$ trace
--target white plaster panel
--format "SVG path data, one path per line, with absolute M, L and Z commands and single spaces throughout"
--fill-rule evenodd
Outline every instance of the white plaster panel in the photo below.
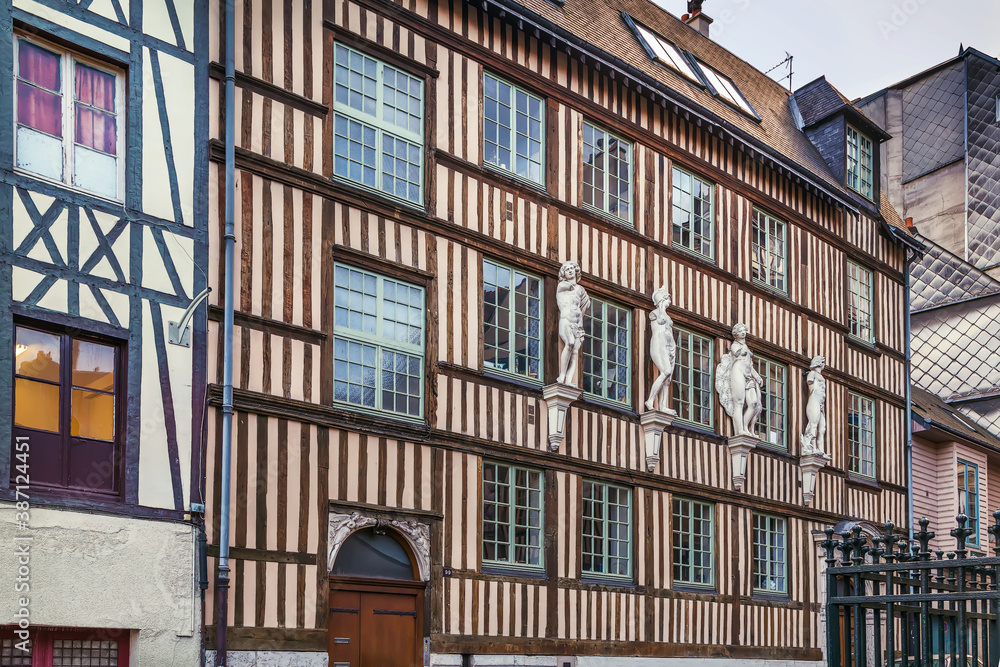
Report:
M 165 53 L 160 52 L 159 57 L 161 75 L 165 90 L 165 101 L 172 147 L 173 159 L 178 181 L 179 195 L 183 224 L 193 227 L 193 197 L 194 179 L 197 172 L 194 162 L 195 148 L 195 112 L 197 108 L 194 98 L 194 71 L 193 66 Z M 146 142 L 144 156 L 151 150 L 163 152 L 162 143 L 155 147 Z M 169 201 L 169 189 L 164 187 L 166 181 L 160 185 Z M 181 1 L 178 5 L 191 4 Z M 155 98 L 150 98 L 149 103 L 155 102 Z M 165 216 L 173 220 L 173 214 Z
M 164 240 L 184 291 L 191 299 L 195 296 L 193 289 L 193 279 L 196 268 L 201 272 L 201 267 L 195 267 L 193 255 L 194 251 L 194 240 L 164 231 Z
M 85 286 L 81 285 L 79 292 L 79 313 L 81 317 L 102 322 L 107 324 L 109 321 L 89 288 Z
M 21 200 L 20 196 L 15 193 L 12 199 L 13 203 L 13 242 L 12 247 L 17 248 L 34 226 Z M 47 210 L 54 200 L 53 198 L 37 193 L 30 193 L 31 200 L 41 213 Z
M 94 13 L 109 19 L 118 23 L 118 19 L 111 0 L 95 0 L 89 5 L 89 10 Z M 125 12 L 126 18 L 128 17 L 127 10 L 123 8 Z
M 158 105 L 155 94 L 155 87 L 150 58 L 150 49 L 145 48 L 143 59 L 143 102 L 142 107 L 143 135 L 143 158 L 142 162 L 143 188 L 142 208 L 147 214 L 173 221 L 174 215 L 169 183 L 169 178 L 165 154 L 163 149 L 164 141 L 160 121 Z M 163 77 L 167 95 L 174 95 L 173 87 L 180 88 L 184 86 L 181 82 L 174 83 Z M 144 24 L 150 23 L 150 17 L 144 13 Z
M 149 304 L 144 301 L 142 317 L 142 356 L 140 423 L 140 440 L 138 495 L 139 504 L 144 506 L 174 509 L 173 494 L 168 455 L 157 358 L 153 338 L 154 333 Z
M 177 41 L 171 23 L 165 0 L 143 0 L 143 26 L 144 32 L 169 44 L 176 45 Z M 179 0 L 174 6 L 185 4 L 184 0 Z
M 95 39 L 128 54 L 130 45 L 128 40 L 108 32 L 96 26 L 67 15 L 55 9 L 48 7 L 33 0 L 14 0 L 13 6 L 22 9 L 31 14 L 63 26 L 80 34 Z
M 143 265 L 142 282 L 144 287 L 164 293 L 173 294 L 174 289 L 166 270 L 162 258 L 151 229 L 144 226 L 143 233 L 143 251 L 142 255 Z M 165 242 L 169 251 L 169 242 Z
M 188 507 L 190 491 L 192 424 L 192 348 L 166 343 L 166 349 L 174 411 L 174 415 L 184 507 Z M 179 321 L 183 314 L 184 309 L 161 305 L 161 310 L 164 329 L 163 334 L 166 339 L 168 321 Z M 162 474 L 168 474 L 165 469 Z
M 38 283 L 44 276 L 35 272 L 14 265 L 12 268 L 12 297 L 14 301 L 19 302 L 24 301 Z
M 109 303 L 118 320 L 119 325 L 124 326 L 128 326 L 130 311 L 129 297 L 116 291 L 105 289 L 101 289 L 101 293 Z
M 199 664 L 200 597 L 196 585 L 195 532 L 192 525 L 33 507 L 31 513 L 31 583 L 31 620 L 33 625 L 126 629 L 133 631 L 133 664 L 172 667 L 188 667 Z M 15 536 L 24 537 L 24 531 L 17 531 L 13 520 L 14 504 L 0 502 L 0 542 L 11 545 Z M 14 582 L 18 566 L 14 548 L 0 550 L 0 579 Z
M 68 311 L 67 281 L 63 280 L 57 280 L 48 290 L 36 304 L 40 307 L 52 311 L 64 313 Z

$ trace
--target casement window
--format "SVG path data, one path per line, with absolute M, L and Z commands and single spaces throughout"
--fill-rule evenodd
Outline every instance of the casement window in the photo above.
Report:
M 542 377 L 541 342 L 542 284 L 540 278 L 489 260 L 483 260 L 483 281 L 484 367 L 515 374 L 531 380 L 541 381 Z
M 972 534 L 967 538 L 967 544 L 974 546 L 979 546 L 979 500 L 978 465 L 959 459 L 957 463 L 957 483 L 958 513 L 964 513 L 968 518 L 967 527 L 973 530 Z
M 875 400 L 849 391 L 848 398 L 848 471 L 853 474 L 874 479 L 876 475 L 875 454 L 876 450 L 875 431 Z
M 677 345 L 672 402 L 673 409 L 677 411 L 677 419 L 709 428 L 713 426 L 714 391 L 713 376 L 713 339 L 682 329 L 676 329 Z
M 846 130 L 846 182 L 849 187 L 869 199 L 873 199 L 873 144 L 870 139 L 848 124 Z
M 626 403 L 630 402 L 631 311 L 597 299 L 592 299 L 590 311 L 584 315 L 584 339 L 582 347 L 583 375 L 583 391 L 596 397 L 617 403 Z
M 583 122 L 583 204 L 631 225 L 631 176 L 632 148 L 630 143 L 587 122 Z
M 126 667 L 129 663 L 129 632 L 125 630 L 89 630 L 85 631 L 33 630 L 27 645 L 23 644 L 21 639 L 13 635 L 13 631 L 0 629 L 0 667 Z M 28 651 L 22 651 L 21 647 L 27 647 Z
M 484 462 L 482 486 L 482 559 L 484 563 L 505 566 L 514 566 L 538 569 L 543 568 L 543 538 L 542 527 L 543 505 L 543 477 L 540 471 L 497 463 Z
M 762 391 L 762 410 L 758 420 L 758 436 L 772 446 L 787 450 L 786 433 L 787 406 L 786 401 L 786 370 L 785 366 L 762 357 L 754 356 L 754 362 L 756 370 L 763 380 Z
M 18 324 L 15 329 L 14 390 L 14 440 L 11 458 L 11 480 L 27 475 L 33 487 L 64 490 L 115 497 L 122 491 L 123 427 L 123 349 L 119 343 L 78 333 Z
M 583 480 L 582 540 L 582 570 L 585 575 L 594 575 L 602 577 L 631 578 L 631 491 L 626 488 L 587 480 Z
M 754 208 L 751 241 L 751 271 L 753 281 L 783 292 L 787 292 L 786 271 L 787 262 L 786 227 L 785 223 Z
M 114 200 L 123 199 L 124 160 L 123 121 L 124 73 L 120 70 L 78 55 L 64 49 L 18 36 L 16 40 L 15 77 L 15 164 L 18 169 Z
M 787 521 L 783 518 L 761 514 L 753 514 L 753 538 L 752 579 L 754 592 L 787 595 Z
M 543 142 L 544 105 L 542 99 L 520 88 L 487 73 L 484 77 L 484 162 L 526 180 L 540 185 L 544 184 L 543 163 Z
M 681 248 L 710 259 L 714 258 L 714 185 L 674 166 L 672 174 L 672 245 Z
M 338 177 L 417 205 L 422 201 L 424 136 L 424 84 L 423 80 L 337 42 L 334 46 L 334 174 Z
M 672 501 L 672 555 L 674 584 L 681 584 L 687 586 L 711 588 L 715 586 L 714 571 L 714 505 L 686 499 L 674 497 Z
M 334 402 L 412 418 L 419 418 L 423 415 L 424 359 L 424 291 L 421 287 L 336 262 L 334 268 Z
M 848 324 L 850 335 L 865 342 L 874 342 L 873 316 L 873 272 L 868 269 L 848 260 L 847 264 L 848 280 Z

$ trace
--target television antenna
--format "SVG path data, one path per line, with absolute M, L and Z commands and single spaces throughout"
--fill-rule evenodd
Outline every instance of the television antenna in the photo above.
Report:
M 775 70 L 784 66 L 788 72 L 784 76 L 775 80 L 778 82 L 784 81 L 786 78 L 788 81 L 788 89 L 790 93 L 792 90 L 793 64 L 793 56 L 786 51 L 786 58 L 776 65 L 763 73 L 769 74 Z

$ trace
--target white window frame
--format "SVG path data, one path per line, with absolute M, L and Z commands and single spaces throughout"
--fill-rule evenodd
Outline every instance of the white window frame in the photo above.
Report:
M 716 589 L 715 573 L 715 505 L 688 498 L 675 496 L 671 499 L 671 572 L 673 585 L 685 588 Z M 698 553 L 703 559 L 707 558 L 708 564 L 697 565 L 691 559 L 688 563 L 680 562 L 678 555 L 693 556 Z M 708 529 L 707 533 L 695 532 L 694 522 L 704 523 Z M 707 581 L 694 581 L 696 572 L 707 573 Z M 688 530 L 684 531 L 680 523 L 685 518 L 688 522 Z M 708 549 L 702 549 L 700 543 L 706 539 L 708 543 Z M 686 538 L 688 543 L 686 547 L 681 546 L 681 538 Z M 677 575 L 685 570 L 688 574 L 688 579 Z M 683 505 L 687 510 L 679 510 L 679 505 Z M 700 512 L 702 516 L 695 516 L 696 509 Z
M 784 294 L 788 294 L 788 277 L 787 273 L 788 261 L 787 225 L 784 221 L 774 217 L 755 207 L 753 211 L 751 234 L 751 277 L 754 282 Z M 760 244 L 761 240 L 765 241 L 765 245 Z
M 845 180 L 848 187 L 870 200 L 874 200 L 874 178 L 875 174 L 874 165 L 874 142 L 866 135 L 858 130 L 850 124 L 846 124 L 846 151 Z M 868 180 L 865 181 L 866 171 Z
M 875 343 L 874 316 L 874 271 L 851 260 L 847 260 L 847 272 L 848 276 L 847 293 L 848 302 L 847 323 L 850 337 L 871 344 Z M 867 329 L 868 336 L 860 335 Z
M 13 165 L 16 172 L 102 199 L 119 203 L 124 202 L 125 182 L 125 136 L 127 129 L 126 109 L 123 103 L 125 99 L 125 70 L 86 56 L 39 38 L 15 32 L 13 36 L 14 60 L 13 65 L 12 120 L 14 149 L 13 156 Z M 60 75 L 62 122 L 62 180 L 56 179 L 17 166 L 17 130 L 18 126 L 17 111 L 17 83 L 19 76 L 19 50 L 21 40 L 60 56 Z M 74 160 L 75 134 L 75 66 L 77 62 L 115 77 L 116 161 L 116 196 L 112 197 L 75 184 L 73 180 L 75 168 Z
M 714 429 L 714 408 L 715 404 L 714 387 L 715 380 L 714 373 L 714 340 L 710 337 L 683 328 L 675 327 L 677 339 L 677 356 L 671 394 L 672 398 L 672 407 L 677 413 L 677 419 L 681 422 L 694 425 L 700 428 Z M 702 390 L 695 389 L 690 381 L 693 373 L 702 371 L 681 365 L 681 358 L 685 351 L 682 346 L 684 336 L 697 338 L 708 346 L 707 353 L 698 356 L 708 358 L 708 379 L 707 386 Z M 697 404 L 691 400 L 694 391 L 705 391 L 708 395 L 707 422 L 694 420 L 684 415 L 693 412 Z M 681 378 L 682 373 L 686 373 L 686 377 Z
M 758 436 L 761 441 L 772 447 L 787 451 L 788 409 L 787 389 L 788 381 L 788 373 L 785 365 L 760 356 L 754 355 L 755 366 L 758 373 L 764 381 L 762 389 L 762 409 L 758 422 Z M 770 405 L 771 391 L 771 384 L 777 381 L 770 375 L 773 370 L 780 371 L 780 395 L 778 397 L 784 411 L 779 413 L 781 418 L 780 428 L 775 428 L 771 423 L 775 414 Z M 777 431 L 780 437 L 777 443 L 770 438 L 772 430 Z
M 604 139 L 604 166 L 600 171 L 603 176 L 600 183 L 595 182 L 592 187 L 594 202 L 583 201 L 583 207 L 596 211 L 617 221 L 632 226 L 633 222 L 632 196 L 633 192 L 632 173 L 634 161 L 633 148 L 631 143 L 593 123 L 583 120 L 583 130 L 581 159 L 583 170 L 589 165 L 583 160 L 588 146 L 586 136 L 589 129 L 595 139 L 591 145 L 596 156 L 597 138 Z M 624 148 L 625 154 L 624 160 L 619 159 L 619 163 L 625 163 L 625 179 L 614 177 L 608 164 L 609 148 L 613 143 Z M 624 182 L 627 192 L 625 197 L 611 194 L 611 180 L 616 180 L 620 183 Z M 611 200 L 624 202 L 627 215 L 622 215 L 620 206 L 616 212 L 609 209 Z M 585 178 L 581 183 L 581 198 L 586 193 Z M 596 166 L 591 164 L 592 169 L 597 172 Z M 598 195 L 602 201 L 597 203 Z M 619 176 L 622 169 L 619 165 Z
M 545 476 L 543 472 L 532 468 L 485 460 L 482 464 L 483 470 L 480 486 L 480 509 L 481 513 L 480 530 L 480 557 L 483 565 L 496 567 L 529 570 L 543 573 L 545 564 Z M 507 525 L 509 539 L 505 542 L 498 539 L 491 542 L 495 545 L 506 544 L 508 551 L 508 560 L 488 559 L 485 554 L 485 527 L 488 520 L 485 506 L 487 502 L 485 487 L 487 483 L 485 470 L 488 466 L 498 470 L 505 467 L 508 471 L 508 491 L 506 504 L 499 502 L 496 497 L 489 502 L 495 505 L 507 507 L 508 518 L 507 522 L 490 521 L 498 526 Z M 538 563 L 515 561 L 515 554 L 518 547 L 517 534 L 518 529 L 525 531 L 525 541 L 522 545 L 528 555 L 531 549 L 538 549 Z M 528 489 L 529 504 L 522 507 L 528 512 L 527 523 L 518 524 L 517 515 L 517 488 Z M 529 486 L 517 486 L 517 472 L 522 472 L 526 474 Z M 531 492 L 537 492 L 538 504 L 536 508 L 530 504 Z M 531 532 L 535 530 L 538 541 L 536 546 L 531 545 Z M 530 487 L 532 476 L 538 481 L 537 490 Z M 537 525 L 531 525 L 531 515 L 533 511 L 538 519 Z M 502 485 L 495 479 L 492 483 L 498 487 Z
M 875 399 L 853 392 L 848 392 L 848 416 L 847 420 L 848 462 L 848 471 L 850 475 L 874 480 L 877 476 L 877 451 L 876 404 Z M 867 444 L 863 438 L 867 433 L 871 441 Z M 852 431 L 856 434 L 860 437 L 852 437 Z M 866 418 L 870 423 L 866 424 Z
M 672 165 L 671 179 L 670 246 L 714 262 L 715 232 L 715 199 L 716 189 L 714 184 L 676 165 Z M 677 239 L 677 229 L 678 225 L 675 214 L 676 209 L 686 210 L 692 218 L 692 225 L 694 216 L 694 203 L 696 199 L 693 188 L 695 182 L 708 187 L 711 197 L 709 204 L 709 212 L 707 216 L 702 216 L 703 221 L 707 220 L 709 228 L 709 234 L 697 234 L 693 226 L 688 230 L 693 245 L 707 245 L 708 249 L 707 253 L 689 245 L 685 245 Z M 686 176 L 692 180 L 692 187 L 691 191 L 683 191 L 678 184 L 678 174 Z M 678 205 L 678 199 L 680 195 L 687 197 L 690 203 L 690 210 L 684 209 Z M 697 244 L 693 243 L 697 237 L 702 241 Z
M 968 517 L 967 527 L 973 530 L 968 539 L 968 544 L 978 547 L 980 526 L 979 517 L 980 485 L 978 475 L 980 465 L 958 457 L 957 462 L 958 472 L 963 479 L 957 488 L 958 500 L 956 512 L 963 513 Z M 970 477 L 975 480 L 975 491 L 971 493 L 968 489 Z
M 619 406 L 627 406 L 631 404 L 632 339 L 633 333 L 631 309 L 598 299 L 592 299 L 589 312 L 584 314 L 584 340 L 579 360 L 583 365 L 581 372 L 581 389 L 586 380 L 586 356 L 599 361 L 601 368 L 600 378 L 602 383 L 603 394 L 583 389 L 586 394 L 606 403 Z M 609 318 L 608 311 L 613 308 L 626 314 L 627 343 L 621 346 L 617 341 L 608 341 Z M 608 345 L 626 349 L 625 384 L 614 378 L 609 377 L 609 360 L 607 350 Z M 617 386 L 623 384 L 625 388 L 623 399 L 606 395 L 610 386 Z M 587 332 L 587 323 L 600 323 L 600 336 Z M 591 354 L 586 351 L 589 346 L 593 349 L 595 343 L 600 348 L 596 354 Z M 601 308 L 601 315 L 599 318 L 594 314 Z M 613 365 L 617 368 L 622 367 L 616 360 Z M 598 377 L 593 372 L 590 377 Z
M 759 116 L 733 81 L 727 76 L 710 67 L 700 60 L 695 59 L 711 91 L 731 107 L 756 120 L 761 120 Z
M 490 72 L 483 72 L 483 163 L 490 168 L 500 171 L 522 181 L 544 187 L 546 156 L 545 99 Z M 525 116 L 528 129 L 527 137 L 530 142 L 530 125 L 532 121 L 538 122 L 540 134 L 539 141 L 538 179 L 533 179 L 530 175 L 531 154 L 523 156 L 529 163 L 528 173 L 522 174 L 517 171 L 517 135 L 522 133 L 518 129 L 518 114 Z M 487 120 L 486 111 L 487 100 L 486 89 L 486 78 L 496 81 L 498 93 L 497 102 L 502 103 L 499 99 L 499 86 L 504 85 L 510 88 L 509 108 L 511 113 L 509 130 L 510 145 L 500 143 L 499 129 L 501 125 L 499 117 L 494 121 Z M 487 141 L 498 147 L 495 163 L 487 160 Z M 528 112 L 523 114 L 517 108 L 517 97 L 519 93 L 527 98 Z M 489 141 L 487 123 L 496 122 L 498 129 L 496 142 Z M 499 147 L 510 151 L 511 164 L 507 166 L 501 165 Z M 539 108 L 539 116 L 536 120 L 530 114 L 530 105 L 532 100 L 537 101 Z
M 483 294 L 483 316 L 484 338 L 483 342 L 484 354 L 483 367 L 487 371 L 513 375 L 525 381 L 540 384 L 544 379 L 544 281 L 535 275 L 489 259 L 483 258 L 484 273 L 482 286 Z M 495 270 L 505 270 L 509 272 L 510 280 L 507 286 L 511 307 L 508 308 L 508 321 L 505 325 L 498 322 L 491 325 L 487 323 L 485 310 L 487 306 L 485 297 L 486 283 L 485 269 L 487 265 L 493 266 Z M 516 329 L 517 312 L 515 289 L 519 275 L 528 281 L 537 281 L 539 290 L 538 297 L 538 317 L 532 318 L 529 313 L 522 314 L 530 320 L 535 318 L 538 322 L 538 337 L 532 337 L 528 331 L 522 332 Z M 511 363 L 507 369 L 486 365 L 486 348 L 491 347 L 487 342 L 485 329 L 488 325 L 507 332 L 508 338 L 507 352 Z M 538 342 L 538 355 L 534 357 L 528 356 L 528 360 L 538 361 L 538 374 L 534 378 L 528 373 L 517 372 L 515 360 L 516 353 L 513 340 L 518 334 Z
M 628 17 L 635 29 L 640 40 L 650 57 L 659 62 L 672 71 L 698 86 L 704 86 L 703 82 L 697 75 L 694 68 L 681 51 L 675 44 Z
M 582 485 L 582 501 L 581 510 L 582 522 L 581 545 L 581 571 L 584 576 L 617 580 L 631 580 L 633 575 L 632 554 L 633 549 L 632 502 L 632 492 L 630 488 L 589 479 L 584 479 Z M 626 507 L 626 519 L 624 523 L 609 518 L 609 490 L 617 491 L 619 501 L 624 497 L 624 503 L 612 503 L 616 507 Z M 596 549 L 587 554 L 584 550 L 584 542 L 589 538 L 592 542 L 601 541 L 601 553 L 597 553 Z M 626 535 L 625 540 L 610 537 L 612 525 L 625 527 Z M 625 556 L 613 556 L 608 553 L 608 548 L 613 541 L 620 547 L 624 544 Z M 611 573 L 609 569 L 613 560 L 625 561 L 625 573 Z M 587 569 L 583 563 L 588 554 L 593 562 L 595 558 L 599 558 L 601 569 Z M 596 524 L 600 524 L 600 534 L 586 535 L 587 522 L 591 522 L 592 528 Z M 588 503 L 592 506 L 600 506 L 600 516 L 588 516 L 586 510 Z M 587 498 L 588 485 L 590 490 L 601 489 L 601 499 Z
M 375 348 L 375 405 L 371 406 L 336 398 L 337 376 L 334 370 L 334 405 L 354 410 L 411 421 L 422 421 L 424 416 L 424 405 L 426 397 L 425 378 L 426 309 L 426 289 L 422 286 L 379 273 L 363 269 L 347 263 L 334 262 L 334 347 L 339 340 Z M 342 269 L 363 275 L 376 278 L 375 308 L 375 333 L 370 333 L 348 326 L 337 324 L 337 310 L 344 307 L 337 304 L 337 290 L 336 279 L 337 271 Z M 419 359 L 419 376 L 418 415 L 383 408 L 383 378 L 382 355 L 384 351 L 403 354 Z M 414 344 L 387 338 L 383 333 L 387 319 L 385 315 L 385 281 L 405 286 L 411 290 L 418 290 L 420 294 L 419 310 L 423 314 L 420 326 L 420 343 Z M 335 352 L 334 364 L 336 369 L 337 358 Z M 349 289 L 348 298 L 353 293 Z
M 757 594 L 788 597 L 789 574 L 788 569 L 789 561 L 788 522 L 787 518 L 761 513 L 752 513 L 752 556 L 751 572 L 753 592 Z M 762 577 L 764 581 L 780 581 L 780 586 L 770 587 L 762 587 L 758 585 Z M 761 546 L 768 551 L 764 559 L 758 558 L 758 550 Z M 777 535 L 781 536 L 781 546 L 776 545 L 772 538 Z M 766 542 L 762 542 L 758 539 L 760 532 L 766 536 Z M 780 566 L 780 574 L 775 572 L 776 566 Z M 764 573 L 760 573 L 763 565 Z
M 369 54 L 340 42 L 334 42 L 334 61 L 331 65 L 331 75 L 333 90 L 333 101 L 332 105 L 334 129 L 332 155 L 334 163 L 333 170 L 335 179 L 382 195 L 410 206 L 423 208 L 425 189 L 425 170 L 426 82 L 424 78 L 392 65 Z M 337 118 L 346 118 L 348 123 L 354 122 L 375 130 L 375 182 L 373 186 L 337 172 Z M 338 48 L 346 50 L 349 58 L 353 53 L 376 64 L 375 89 L 375 114 L 371 115 L 346 104 L 337 101 L 337 67 L 336 56 Z M 418 194 L 416 199 L 400 196 L 393 191 L 383 190 L 384 162 L 386 154 L 383 140 L 387 136 L 419 147 L 418 165 L 419 169 Z M 420 129 L 416 132 L 399 126 L 385 119 L 386 89 L 385 75 L 386 69 L 420 83 Z M 354 91 L 354 87 L 347 85 L 348 91 Z M 398 179 L 394 174 L 389 176 Z

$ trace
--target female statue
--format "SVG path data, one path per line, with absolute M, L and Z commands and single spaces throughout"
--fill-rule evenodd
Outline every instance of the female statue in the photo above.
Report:
M 578 354 L 584 339 L 584 330 L 583 321 L 584 315 L 590 308 L 590 298 L 586 291 L 579 283 L 581 272 L 580 266 L 575 262 L 569 261 L 560 266 L 559 281 L 556 291 L 556 300 L 560 315 L 558 332 L 564 346 L 560 359 L 560 372 L 555 382 L 576 387 L 576 365 Z
M 664 286 L 653 292 L 654 309 L 648 314 L 651 324 L 650 357 L 659 373 L 650 388 L 650 392 L 645 405 L 647 410 L 654 410 L 659 396 L 659 411 L 669 414 L 677 414 L 670 406 L 669 390 L 676 359 L 676 349 L 671 318 L 667 314 L 667 308 L 672 304 L 671 297 Z
M 806 382 L 810 391 L 806 409 L 807 424 L 802 439 L 802 455 L 823 454 L 826 426 L 825 406 L 826 398 L 826 381 L 822 374 L 825 364 L 825 357 L 816 355 L 812 360 Z
M 733 421 L 734 435 L 745 435 L 756 437 L 754 432 L 757 419 L 762 409 L 762 390 L 763 380 L 753 366 L 753 356 L 745 340 L 749 329 L 745 324 L 739 323 L 732 330 L 734 340 L 729 352 L 724 355 L 716 370 L 716 387 L 722 406 Z

